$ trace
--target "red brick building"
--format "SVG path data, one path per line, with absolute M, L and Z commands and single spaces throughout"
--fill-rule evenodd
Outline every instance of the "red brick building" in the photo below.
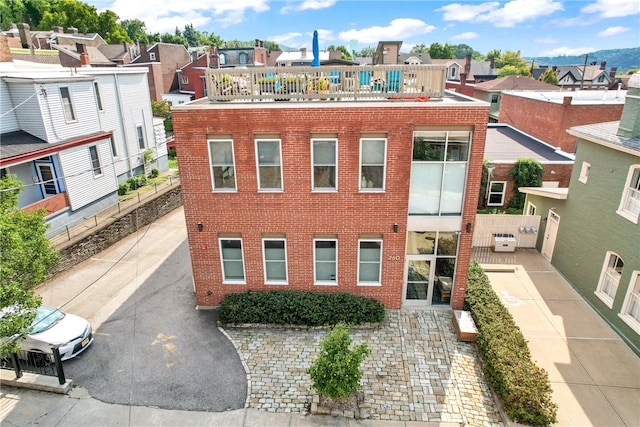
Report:
M 500 112 L 500 122 L 516 128 L 523 132 L 570 153 L 575 153 L 576 138 L 566 132 L 571 127 L 596 123 L 620 120 L 625 100 L 626 91 L 590 91 L 565 92 L 551 91 L 540 92 L 536 91 L 503 91 L 501 95 Z
M 486 103 L 445 93 L 443 80 L 430 100 L 418 99 L 392 100 L 385 96 L 365 101 L 350 99 L 341 91 L 341 100 L 302 99 L 308 94 L 298 94 L 289 102 L 216 102 L 215 94 L 209 93 L 209 98 L 172 107 L 175 136 L 180 146 L 179 162 L 184 205 L 198 306 L 217 306 L 225 294 L 249 290 L 289 289 L 334 292 L 347 292 L 378 299 L 388 307 L 441 305 L 461 309 L 463 304 L 486 136 L 488 107 Z M 358 92 L 359 82 L 349 87 Z M 322 67 L 328 76 L 331 67 Z M 287 67 L 288 76 L 296 70 Z

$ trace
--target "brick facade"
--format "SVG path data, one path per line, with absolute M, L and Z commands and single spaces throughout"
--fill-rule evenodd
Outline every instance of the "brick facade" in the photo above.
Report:
M 572 94 L 566 94 L 565 102 L 561 104 L 512 95 L 508 93 L 502 93 L 499 116 L 501 123 L 507 124 L 525 133 L 559 148 L 568 153 L 575 153 L 576 138 L 567 133 L 567 129 L 575 126 L 619 120 L 622 114 L 623 104 L 571 104 Z
M 419 126 L 432 126 L 440 131 L 456 126 L 473 131 L 462 220 L 462 224 L 474 223 L 486 134 L 487 106 L 473 103 L 445 106 L 435 103 L 316 103 L 266 103 L 261 106 L 209 104 L 182 106 L 173 110 L 174 135 L 180 146 L 179 161 L 185 213 L 198 306 L 217 306 L 225 294 L 247 290 L 290 289 L 335 292 L 347 292 L 378 299 L 391 309 L 402 306 L 413 130 Z M 387 136 L 386 179 L 385 192 L 359 192 L 360 137 Z M 281 138 L 283 181 L 283 192 L 258 192 L 254 139 L 260 135 Z M 312 192 L 311 140 L 313 136 L 338 137 L 337 192 Z M 211 175 L 207 137 L 224 136 L 233 140 L 237 192 L 212 192 Z M 358 239 L 365 236 L 383 239 L 381 286 L 357 286 Z M 286 237 L 288 285 L 265 285 L 261 238 L 265 236 Z M 337 238 L 337 286 L 314 285 L 313 239 L 318 236 Z M 218 240 L 220 236 L 242 237 L 246 284 L 223 284 L 220 252 Z M 463 225 L 459 245 L 455 285 L 451 295 L 452 307 L 462 309 L 473 231 L 467 233 Z

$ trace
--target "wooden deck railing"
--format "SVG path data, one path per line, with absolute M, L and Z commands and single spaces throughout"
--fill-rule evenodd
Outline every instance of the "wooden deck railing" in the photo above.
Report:
M 234 101 L 245 102 L 268 101 L 304 101 L 328 99 L 342 101 L 397 99 L 441 99 L 444 95 L 446 71 L 444 65 L 368 65 L 370 66 L 271 67 L 208 69 L 206 73 L 207 96 L 210 101 Z

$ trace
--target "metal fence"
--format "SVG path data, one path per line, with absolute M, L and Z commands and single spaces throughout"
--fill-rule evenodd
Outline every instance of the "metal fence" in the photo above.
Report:
M 147 187 L 130 195 L 133 197 L 110 206 L 96 214 L 89 217 L 84 217 L 59 228 L 49 230 L 47 236 L 54 245 L 58 245 L 71 240 L 75 237 L 81 235 L 105 222 L 110 221 L 119 216 L 121 212 L 132 207 L 143 204 L 149 199 L 156 197 L 158 193 L 180 185 L 180 181 L 179 176 L 172 176 L 170 175 L 165 183 L 155 185 L 151 188 Z
M 24 372 L 57 377 L 60 385 L 64 384 L 66 380 L 60 354 L 58 348 L 54 346 L 52 355 L 39 352 L 25 351 L 14 353 L 8 357 L 0 360 L 0 368 L 4 370 L 13 370 L 17 378 L 21 378 Z

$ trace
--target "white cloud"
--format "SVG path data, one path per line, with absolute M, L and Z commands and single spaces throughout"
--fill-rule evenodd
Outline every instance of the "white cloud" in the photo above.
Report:
M 301 2 L 295 1 L 289 1 L 287 5 L 281 8 L 280 12 L 285 14 L 295 12 L 307 10 L 318 10 L 325 9 L 331 7 L 335 4 L 337 0 L 305 0 Z
M 596 49 L 589 47 L 581 47 L 575 48 L 563 47 L 559 47 L 553 49 L 540 52 L 537 56 L 561 56 L 565 55 L 570 56 L 576 56 L 595 51 Z
M 354 29 L 339 33 L 339 38 L 344 41 L 356 40 L 360 43 L 366 44 L 375 43 L 381 40 L 403 40 L 415 36 L 429 33 L 435 30 L 436 27 L 427 24 L 421 20 L 410 18 L 399 18 L 391 21 L 387 27 L 375 26 L 358 30 Z
M 469 40 L 473 39 L 478 38 L 478 34 L 474 32 L 466 32 L 454 36 L 449 39 L 452 41 L 465 40 Z
M 513 0 L 503 4 L 496 2 L 488 2 L 477 5 L 461 4 L 455 3 L 444 6 L 435 10 L 444 13 L 443 20 L 448 21 L 456 21 L 478 23 L 490 23 L 497 27 L 512 27 L 523 22 L 535 19 L 542 16 L 548 16 L 559 10 L 563 10 L 562 3 L 552 0 Z
M 580 12 L 587 13 L 593 13 L 598 15 L 603 18 L 623 17 L 638 14 L 640 14 L 640 2 L 637 0 L 596 0 L 596 1 L 582 8 Z
M 616 26 L 612 26 L 614 27 L 609 27 L 606 29 L 598 33 L 598 36 L 602 37 L 606 37 L 615 36 L 626 32 L 630 30 L 628 27 Z
M 145 22 L 147 31 L 151 33 L 158 32 L 162 33 L 166 32 L 173 33 L 176 27 L 181 29 L 190 22 L 197 28 L 213 21 L 223 27 L 244 22 L 246 12 L 252 12 L 257 13 L 269 11 L 268 0 L 137 0 L 115 0 L 107 7 L 114 12 L 122 19 L 138 19 Z
M 556 39 L 550 38 L 538 38 L 534 39 L 534 42 L 540 44 L 554 44 L 558 42 Z
M 294 47 L 299 46 L 300 43 L 299 40 L 304 34 L 297 32 L 293 32 L 289 33 L 270 36 L 268 40 L 281 44 Z

